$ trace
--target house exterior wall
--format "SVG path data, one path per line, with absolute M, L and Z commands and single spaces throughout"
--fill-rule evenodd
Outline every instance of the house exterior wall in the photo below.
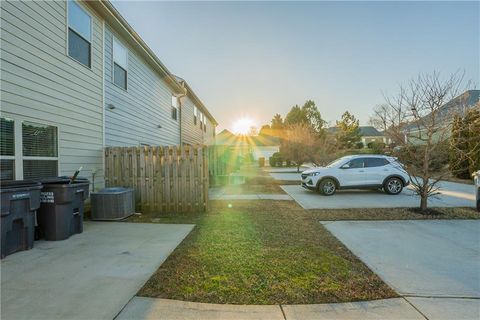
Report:
M 380 142 L 387 143 L 387 138 L 384 136 L 362 136 L 361 140 L 364 145 L 365 148 L 367 148 L 367 144 L 371 143 L 372 142 Z
M 260 157 L 264 157 L 265 159 L 265 165 L 269 167 L 269 159 L 274 153 L 279 152 L 280 148 L 280 146 L 254 146 L 253 149 L 253 157 L 256 162 Z
M 215 130 L 216 126 L 215 125 L 212 121 L 211 119 L 207 119 L 207 125 L 206 132 L 204 132 L 204 144 L 209 145 L 211 145 L 215 144 Z
M 162 77 L 156 72 L 136 53 L 134 49 L 126 44 L 110 27 L 106 26 L 105 32 L 105 125 L 106 135 L 105 140 L 106 146 L 137 146 L 142 144 L 153 145 L 180 145 L 180 113 L 176 121 L 171 118 L 171 97 L 173 92 Z M 114 37 L 121 42 L 128 52 L 127 75 L 127 91 L 113 84 L 113 41 Z M 109 109 L 110 105 L 114 105 L 115 109 Z
M 197 124 L 194 123 L 194 109 L 195 105 L 188 95 L 182 98 L 181 114 L 182 129 L 182 143 L 192 145 L 199 144 L 203 144 L 204 133 L 200 127 L 200 120 L 198 115 L 197 118 Z
M 96 181 L 100 186 L 103 182 L 103 76 L 103 56 L 103 24 L 93 11 L 80 4 L 91 15 L 92 23 L 91 68 L 86 67 L 67 55 L 67 2 L 1 1 L 1 73 L 1 116 L 15 120 L 16 127 L 21 129 L 21 122 L 26 121 L 42 124 L 56 126 L 58 139 L 58 175 L 69 175 L 83 165 L 81 175 L 91 179 L 92 170 L 97 171 Z M 16 179 L 22 179 L 21 159 L 22 146 L 16 141 Z

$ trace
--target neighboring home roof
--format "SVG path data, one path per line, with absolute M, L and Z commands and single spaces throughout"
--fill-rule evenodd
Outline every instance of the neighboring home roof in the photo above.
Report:
M 468 90 L 441 106 L 438 110 L 436 121 L 439 125 L 449 120 L 453 119 L 453 115 L 465 115 L 466 111 L 470 109 L 475 107 L 480 108 L 480 90 Z M 406 129 L 412 131 L 418 130 L 420 119 L 419 122 L 414 122 L 409 124 Z M 426 115 L 422 120 L 428 122 L 430 115 Z
M 384 134 L 372 126 L 359 126 L 361 136 L 384 136 Z M 338 128 L 336 127 L 331 127 L 327 129 L 328 132 L 334 134 L 338 131 Z
M 372 126 L 360 126 L 360 134 L 363 136 L 384 136 L 384 134 Z
M 127 42 L 143 57 L 152 68 L 162 76 L 163 76 L 167 84 L 173 89 L 176 94 L 185 94 L 185 88 L 176 79 L 173 75 L 148 46 L 128 23 L 115 8 L 109 0 L 101 0 L 97 1 L 84 1 L 102 15 L 109 25 L 114 28 L 116 32 L 120 34 L 126 42 Z
M 196 107 L 200 109 L 203 113 L 205 113 L 208 118 L 215 124 L 213 125 L 218 125 L 218 123 L 214 117 L 211 114 L 202 102 L 184 79 L 175 75 L 174 74 L 175 79 L 186 87 L 187 94 L 194 102 Z
M 452 115 L 457 114 L 463 115 L 467 109 L 469 109 L 479 104 L 480 94 L 480 90 L 469 90 L 454 98 L 445 104 L 439 109 L 440 117 L 448 117 Z
M 215 136 L 216 145 L 242 146 L 276 146 L 280 146 L 280 140 L 278 137 L 268 136 L 263 135 L 255 136 L 236 135 L 226 129 L 225 129 Z
M 225 129 L 223 130 L 215 136 L 215 144 L 218 145 L 235 145 L 237 141 L 237 136 L 230 132 L 229 130 Z

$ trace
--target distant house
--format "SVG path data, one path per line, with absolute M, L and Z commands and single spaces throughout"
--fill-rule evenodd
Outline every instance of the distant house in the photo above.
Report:
M 375 128 L 372 126 L 359 126 L 360 133 L 361 137 L 361 141 L 365 147 L 363 148 L 367 148 L 369 143 L 376 142 L 382 142 L 386 144 L 390 143 L 390 138 L 386 137 L 384 133 L 379 131 Z M 336 134 L 339 128 L 335 127 L 330 127 L 327 131 L 331 134 Z
M 471 108 L 478 108 L 480 111 L 480 90 L 469 90 L 454 98 L 439 108 L 435 117 L 436 127 L 444 127 L 447 129 L 451 126 L 454 115 L 464 116 Z M 406 138 L 415 143 L 423 143 L 418 139 L 422 134 L 424 127 L 418 123 L 412 123 L 407 127 L 405 132 Z M 430 115 L 427 115 L 422 118 L 423 123 L 429 123 Z M 442 135 L 444 139 L 446 135 Z M 447 136 L 450 134 L 447 131 Z
M 384 133 L 379 131 L 375 128 L 372 126 L 361 126 L 359 127 L 361 136 L 361 140 L 364 146 L 364 147 L 368 147 L 368 144 L 374 142 L 381 142 L 387 144 L 390 142 L 390 138 L 386 137 Z
M 265 164 L 268 165 L 268 160 L 275 152 L 279 152 L 280 146 L 280 138 L 266 135 L 251 136 L 235 135 L 226 129 L 215 136 L 215 144 L 221 146 L 227 146 L 238 155 L 244 156 L 248 154 L 252 155 L 255 161 L 262 157 L 266 160 Z

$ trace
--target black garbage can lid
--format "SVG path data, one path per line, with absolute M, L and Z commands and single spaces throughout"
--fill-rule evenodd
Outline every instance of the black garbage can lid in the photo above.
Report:
M 39 181 L 43 184 L 66 184 L 70 182 L 70 179 L 65 177 L 51 177 L 49 178 L 44 178 Z
M 40 186 L 41 184 L 40 182 L 33 180 L 0 180 L 0 188 L 2 189 L 21 188 L 37 186 Z

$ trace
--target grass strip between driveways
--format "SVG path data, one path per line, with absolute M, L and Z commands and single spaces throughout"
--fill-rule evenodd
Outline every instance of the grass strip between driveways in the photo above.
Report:
M 397 295 L 385 284 L 340 242 L 323 227 L 315 216 L 300 207 L 293 201 L 256 200 L 231 202 L 223 201 L 212 201 L 209 213 L 201 214 L 163 216 L 143 215 L 133 220 L 140 222 L 177 223 L 195 223 L 196 227 L 155 273 L 140 291 L 139 296 L 155 297 L 213 303 L 254 304 L 301 304 L 354 301 L 387 298 Z

